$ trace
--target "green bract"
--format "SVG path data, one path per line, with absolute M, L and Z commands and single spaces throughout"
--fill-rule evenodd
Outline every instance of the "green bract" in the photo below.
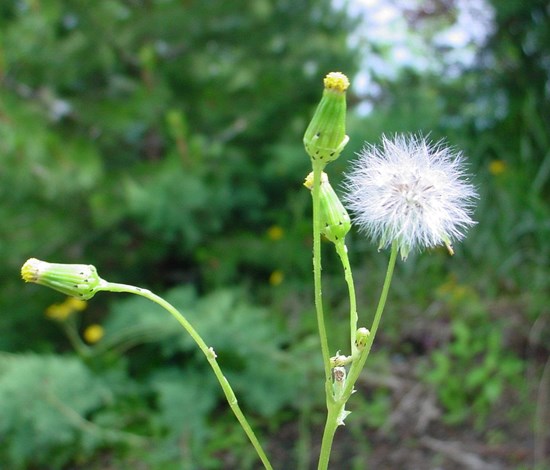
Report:
M 361 351 L 365 348 L 370 332 L 367 328 L 363 327 L 360 327 L 356 332 L 356 336 L 355 343 L 358 350 Z
M 48 263 L 31 257 L 22 267 L 21 274 L 24 281 L 36 283 L 54 289 L 67 295 L 76 297 L 85 300 L 91 299 L 100 288 L 104 282 L 99 276 L 95 267 L 91 265 L 77 264 L 70 264 Z
M 324 79 L 324 89 L 322 98 L 312 119 L 305 133 L 303 141 L 306 151 L 314 162 L 327 163 L 336 160 L 349 140 L 345 128 L 346 106 L 346 90 L 349 86 L 349 80 L 345 75 L 339 72 L 331 72 Z
M 334 243 L 342 241 L 351 228 L 351 223 L 349 215 L 337 196 L 329 182 L 328 177 L 323 171 L 321 175 L 319 199 L 320 197 L 320 211 L 321 233 L 330 241 Z M 313 173 L 310 173 L 303 184 L 309 189 L 313 188 Z

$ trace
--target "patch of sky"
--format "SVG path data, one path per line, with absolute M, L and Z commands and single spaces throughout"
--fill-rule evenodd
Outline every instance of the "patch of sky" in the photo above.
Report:
M 373 77 L 393 80 L 404 69 L 412 69 L 421 72 L 429 72 L 455 79 L 465 69 L 475 64 L 478 50 L 483 46 L 493 30 L 494 10 L 485 0 L 455 0 L 451 3 L 434 0 L 334 0 L 335 8 L 346 8 L 351 16 L 360 19 L 359 25 L 350 36 L 351 45 L 359 48 L 362 54 L 360 73 L 353 80 L 355 93 L 366 98 L 357 111 L 366 115 L 371 109 L 369 97 L 375 96 L 381 92 Z

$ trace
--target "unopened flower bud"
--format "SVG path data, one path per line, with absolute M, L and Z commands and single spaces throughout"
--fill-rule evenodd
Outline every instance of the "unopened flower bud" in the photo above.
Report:
M 319 197 L 320 203 L 321 233 L 330 241 L 334 243 L 343 240 L 346 235 L 349 231 L 351 227 L 350 217 L 330 184 L 326 173 L 322 172 L 321 176 Z M 310 173 L 304 182 L 304 186 L 311 190 L 313 186 L 313 173 Z
M 349 140 L 345 128 L 346 106 L 346 91 L 349 86 L 349 80 L 345 75 L 339 72 L 331 72 L 325 77 L 323 95 L 314 115 L 306 131 L 303 139 L 306 151 L 313 161 L 321 162 L 325 164 L 338 158 L 343 149 Z
M 83 300 L 87 300 L 93 297 L 100 288 L 104 282 L 99 276 L 95 267 L 91 265 L 50 263 L 31 258 L 22 266 L 21 273 L 22 277 L 25 282 L 31 282 L 52 288 L 67 295 L 76 297 Z
M 338 353 L 337 355 L 330 358 L 331 367 L 335 368 L 333 367 L 343 366 L 351 362 L 352 358 L 353 357 L 349 356 L 342 355 Z
M 362 351 L 365 348 L 370 332 L 367 328 L 363 327 L 360 327 L 356 332 L 356 336 L 355 343 L 358 351 Z

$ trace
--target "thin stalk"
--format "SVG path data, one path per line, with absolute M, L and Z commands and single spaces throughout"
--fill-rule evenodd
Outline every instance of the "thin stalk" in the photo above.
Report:
M 346 402 L 353 392 L 353 388 L 363 368 L 368 357 L 374 341 L 381 319 L 385 306 L 399 250 L 396 241 L 392 245 L 390 257 L 384 282 L 378 304 L 368 338 L 364 348 L 356 361 L 355 359 L 350 368 L 342 397 Z
M 349 263 L 348 251 L 344 240 L 341 240 L 335 243 L 335 247 L 343 266 L 345 278 L 348 287 L 350 315 L 350 347 L 351 355 L 355 356 L 356 347 L 355 340 L 358 322 L 358 317 L 356 303 L 356 297 L 352 272 L 350 262 Z
M 66 322 L 62 323 L 62 327 L 64 330 L 71 344 L 78 354 L 82 357 L 86 357 L 90 356 L 91 350 L 82 340 L 78 332 L 76 323 L 73 314 Z
M 120 292 L 129 293 L 141 296 L 161 306 L 171 314 L 189 334 L 206 357 L 221 387 L 232 410 L 240 424 L 256 451 L 266 470 L 273 470 L 272 466 L 242 411 L 239 406 L 234 392 L 226 378 L 223 374 L 217 362 L 215 353 L 213 349 L 208 347 L 202 338 L 183 315 L 173 306 L 168 302 L 162 298 L 148 290 L 126 284 L 112 283 L 104 281 L 104 285 L 102 285 L 100 290 L 115 292 Z
M 313 186 L 312 190 L 313 210 L 313 258 L 314 280 L 315 304 L 318 328 L 325 372 L 325 384 L 327 392 L 327 402 L 330 395 L 328 395 L 331 376 L 330 356 L 324 316 L 322 299 L 321 264 L 321 245 L 320 194 L 320 188 L 321 176 L 324 164 L 313 162 Z
M 331 452 L 333 442 L 336 430 L 338 426 L 337 421 L 338 416 L 341 406 L 337 406 L 336 403 L 333 403 L 329 408 L 322 439 L 320 455 L 317 470 L 327 470 L 328 468 Z
M 323 435 L 319 461 L 318 470 L 327 470 L 331 452 L 332 445 L 335 433 L 338 426 L 338 419 L 351 395 L 355 384 L 364 366 L 371 349 L 385 306 L 396 262 L 398 251 L 398 246 L 394 242 L 392 248 L 385 278 L 372 326 L 365 346 L 360 355 L 353 361 L 348 374 L 345 387 L 341 397 L 337 400 L 327 398 L 327 402 L 328 412 Z

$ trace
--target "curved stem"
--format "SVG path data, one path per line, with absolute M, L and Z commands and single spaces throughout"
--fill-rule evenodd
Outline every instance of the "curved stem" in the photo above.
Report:
M 91 350 L 82 340 L 78 332 L 77 326 L 75 322 L 74 315 L 73 315 L 65 321 L 62 325 L 62 327 L 69 340 L 71 344 L 75 350 L 80 356 L 84 358 L 90 356 Z
M 322 299 L 321 264 L 321 236 L 320 232 L 321 228 L 320 213 L 320 188 L 321 176 L 324 164 L 313 162 L 313 186 L 312 190 L 313 208 L 313 257 L 314 279 L 315 303 L 318 327 L 324 366 L 325 374 L 325 384 L 328 392 L 331 372 L 330 356 L 324 316 Z
M 356 297 L 352 273 L 348 255 L 348 251 L 346 246 L 344 240 L 340 240 L 334 244 L 343 266 L 345 278 L 348 288 L 349 296 L 350 318 L 350 347 L 351 355 L 354 356 L 356 349 L 355 339 L 356 335 L 358 321 L 358 317 L 356 303 Z
M 256 451 L 266 470 L 273 470 L 272 466 L 267 457 L 247 420 L 239 406 L 234 392 L 226 378 L 223 374 L 217 362 L 215 353 L 213 349 L 208 347 L 202 338 L 185 317 L 173 306 L 168 302 L 151 291 L 130 285 L 115 283 L 105 281 L 99 290 L 114 292 L 121 292 L 139 295 L 161 306 L 171 314 L 189 334 L 206 357 L 217 378 L 231 408 L 236 417 Z

